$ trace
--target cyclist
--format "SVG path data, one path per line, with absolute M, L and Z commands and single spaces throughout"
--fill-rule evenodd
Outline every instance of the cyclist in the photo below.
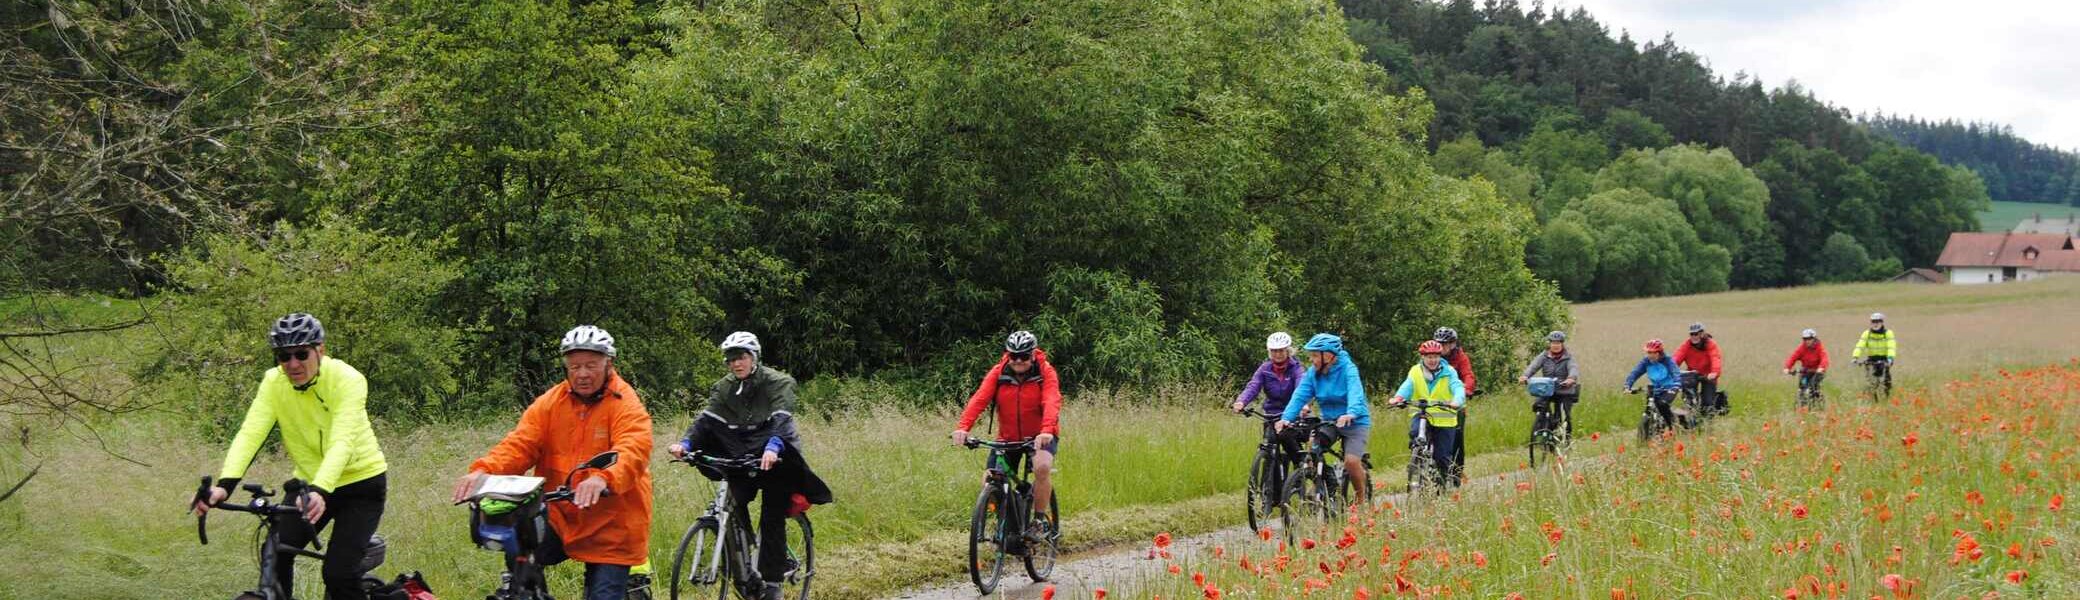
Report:
M 1547 377 L 1557 380 L 1554 395 L 1539 402 L 1553 402 L 1566 426 L 1565 433 L 1571 436 L 1573 423 L 1571 417 L 1571 409 L 1579 399 L 1579 366 L 1571 352 L 1566 347 L 1566 334 L 1560 331 L 1552 331 L 1546 337 L 1548 344 L 1547 351 L 1537 354 L 1519 377 L 1519 384 L 1528 383 L 1529 378 L 1534 376 Z M 1551 429 L 1549 423 L 1541 428 Z
M 1293 356 L 1293 340 L 1287 332 L 1275 332 L 1266 339 L 1268 359 L 1261 363 L 1233 404 L 1233 411 L 1240 413 L 1261 395 L 1264 399 L 1263 412 L 1267 414 L 1282 414 L 1296 387 L 1304 368 Z M 1278 440 L 1286 456 L 1297 458 L 1299 452 L 1298 441 L 1281 436 Z
M 1648 378 L 1649 387 L 1648 392 L 1655 400 L 1655 405 L 1664 422 L 1672 424 L 1676 422 L 1670 404 L 1663 395 L 1673 391 L 1680 386 L 1680 368 L 1676 362 L 1666 355 L 1664 342 L 1659 339 L 1649 339 L 1643 346 L 1644 356 L 1631 371 L 1625 379 L 1624 386 L 1626 393 L 1632 393 L 1637 380 L 1644 375 Z
M 1810 381 L 1810 386 L 1817 388 L 1820 384 L 1829 365 L 1829 357 L 1821 341 L 1817 336 L 1816 330 L 1808 328 L 1801 332 L 1801 341 L 1790 354 L 1785 363 L 1784 372 L 1788 375 L 1793 373 L 1794 368 L 1801 370 Z
M 1443 477 L 1445 488 L 1457 487 L 1461 479 L 1460 467 L 1463 430 L 1458 416 L 1466 403 L 1467 389 L 1458 379 L 1456 370 L 1444 361 L 1444 345 L 1431 339 L 1419 345 L 1420 362 L 1412 368 L 1390 402 L 1390 406 L 1398 406 L 1412 399 L 1428 401 L 1434 406 L 1425 409 L 1430 426 L 1430 439 L 1437 472 Z M 1414 423 L 1412 419 L 1410 439 L 1414 438 Z
M 1031 439 L 1034 446 L 1032 458 L 1033 486 L 1032 522 L 1028 532 L 1036 537 L 1054 535 L 1053 515 L 1048 514 L 1052 489 L 1052 469 L 1059 445 L 1059 414 L 1061 401 L 1059 377 L 1032 332 L 1020 330 L 1008 335 L 1000 361 L 983 377 L 979 388 L 968 400 L 952 437 L 956 445 L 965 444 L 975 422 L 986 408 L 993 408 L 999 420 L 997 438 L 1000 443 Z
M 1369 477 L 1362 460 L 1368 446 L 1370 430 L 1369 409 L 1358 367 L 1344 348 L 1341 338 L 1333 334 L 1317 333 L 1304 347 L 1310 354 L 1313 369 L 1305 370 L 1274 429 L 1279 433 L 1290 427 L 1310 401 L 1315 402 L 1321 418 L 1334 420 L 1337 440 L 1329 440 L 1341 444 L 1345 469 L 1361 500 L 1369 503 L 1370 495 Z
M 1445 350 L 1443 357 L 1453 368 L 1464 386 L 1467 397 L 1477 396 L 1477 383 L 1470 357 L 1460 344 L 1458 331 L 1450 327 L 1441 327 L 1433 333 L 1433 339 L 1441 344 Z
M 733 332 L 719 345 L 729 371 L 711 387 L 708 401 L 682 439 L 668 447 L 668 453 L 680 458 L 691 450 L 723 458 L 759 454 L 761 476 L 731 478 L 733 511 L 748 518 L 748 507 L 755 494 L 762 494 L 758 526 L 759 542 L 758 570 L 765 584 L 764 596 L 778 599 L 788 572 L 796 568 L 787 555 L 785 521 L 811 504 L 826 504 L 832 501 L 832 491 L 810 468 L 801 453 L 799 434 L 792 414 L 797 398 L 797 382 L 790 376 L 760 362 L 763 347 L 754 333 Z M 729 474 L 701 466 L 702 474 L 719 481 Z
M 1884 393 L 1889 397 L 1892 387 L 1891 367 L 1897 363 L 1896 334 L 1887 327 L 1884 313 L 1872 313 L 1870 317 L 1870 328 L 1863 332 L 1852 352 L 1852 361 L 1859 365 L 1869 365 L 1872 371 L 1872 376 L 1882 378 Z
M 648 463 L 652 448 L 652 419 L 634 389 L 613 367 L 617 352 L 612 335 L 596 326 L 581 325 L 564 334 L 559 348 L 568 378 L 537 397 L 522 414 L 516 427 L 484 455 L 470 464 L 468 473 L 458 479 L 451 500 L 460 502 L 476 489 L 488 474 L 517 475 L 532 469 L 536 477 L 563 482 L 568 472 L 597 454 L 611 450 L 619 453 L 618 462 L 604 470 L 592 471 L 575 485 L 572 502 L 547 505 L 550 532 L 531 559 L 544 567 L 574 559 L 584 564 L 584 597 L 588 600 L 621 600 L 626 597 L 632 568 L 646 562 L 652 503 Z
M 308 483 L 308 491 L 299 499 L 307 525 L 278 517 L 275 530 L 283 544 L 297 548 L 306 547 L 327 524 L 334 524 L 321 573 L 328 599 L 359 600 L 365 598 L 358 570 L 386 508 L 387 464 L 366 413 L 367 382 L 363 375 L 346 362 L 327 356 L 323 324 L 307 313 L 293 313 L 275 321 L 267 335 L 278 366 L 265 372 L 242 423 L 224 459 L 216 487 L 192 508 L 198 516 L 230 496 L 273 429 L 281 427 L 282 445 L 294 465 L 295 476 Z M 278 553 L 274 576 L 283 589 L 293 589 L 295 554 Z
M 1702 322 L 1690 324 L 1688 341 L 1678 347 L 1674 353 L 1674 360 L 1698 375 L 1696 391 L 1700 410 L 1709 415 L 1727 413 L 1727 407 L 1719 396 L 1717 387 L 1723 365 L 1720 349 L 1713 337 L 1705 328 Z

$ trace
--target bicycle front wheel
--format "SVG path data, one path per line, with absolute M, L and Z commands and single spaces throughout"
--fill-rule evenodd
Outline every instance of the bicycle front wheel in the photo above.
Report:
M 1034 582 L 1046 581 L 1051 575 L 1057 562 L 1061 524 L 1059 506 L 1059 491 L 1052 491 L 1049 500 L 1049 512 L 1050 518 L 1049 531 L 1039 539 L 1029 542 L 1028 551 L 1022 559 L 1027 573 Z
M 1278 467 L 1281 459 L 1268 450 L 1260 450 L 1253 459 L 1251 466 L 1245 495 L 1246 499 L 1247 519 L 1250 529 L 1254 531 L 1268 525 L 1267 521 L 1272 512 L 1274 506 L 1278 505 L 1281 498 L 1278 491 L 1282 483 Z
M 669 599 L 692 598 L 694 586 L 709 585 L 716 583 L 715 542 L 719 539 L 717 525 L 714 521 L 703 518 L 687 529 L 675 550 L 670 572 Z
M 1005 558 L 1004 544 L 1008 542 L 1003 536 L 1002 525 L 1004 507 L 993 487 L 986 489 L 979 495 L 971 517 L 971 533 L 969 541 L 969 570 L 972 580 L 982 595 L 988 595 L 995 590 L 1003 574 Z
M 1408 467 L 1407 480 L 1407 489 L 1410 494 L 1410 500 L 1415 500 L 1415 492 L 1441 485 L 1430 446 L 1427 442 L 1420 442 L 1411 449 L 1410 463 Z

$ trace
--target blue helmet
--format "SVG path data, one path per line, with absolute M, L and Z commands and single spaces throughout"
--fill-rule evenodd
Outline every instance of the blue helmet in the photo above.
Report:
M 1308 351 L 1322 351 L 1335 352 L 1343 350 L 1343 344 L 1340 337 L 1332 334 L 1324 333 L 1317 333 L 1305 344 L 1304 349 Z

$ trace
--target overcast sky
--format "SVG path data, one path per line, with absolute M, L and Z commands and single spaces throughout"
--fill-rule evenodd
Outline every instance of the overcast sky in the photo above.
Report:
M 1821 99 L 1856 113 L 1881 111 L 1938 120 L 1946 118 L 2004 123 L 2032 142 L 2080 150 L 2080 2 L 2002 0 L 1549 0 L 1548 6 L 1585 7 L 1615 34 L 1624 29 L 1640 44 L 1673 33 L 1678 44 L 1704 58 L 1723 77 L 1743 71 L 1760 76 L 1772 88 L 1794 78 Z

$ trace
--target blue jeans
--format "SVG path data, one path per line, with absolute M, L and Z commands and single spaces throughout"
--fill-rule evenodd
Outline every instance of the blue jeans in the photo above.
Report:
M 632 567 L 624 565 L 584 563 L 584 600 L 626 600 Z M 535 554 L 540 564 L 546 567 L 564 562 L 570 558 L 564 552 L 561 536 L 552 530 Z
M 1440 427 L 1433 424 L 1428 429 L 1433 461 L 1438 473 L 1444 480 L 1444 486 L 1456 488 L 1460 480 L 1459 461 L 1463 432 L 1464 418 L 1459 426 L 1451 427 Z M 1410 437 L 1412 441 L 1415 436 L 1415 423 L 1412 418 L 1410 426 Z

